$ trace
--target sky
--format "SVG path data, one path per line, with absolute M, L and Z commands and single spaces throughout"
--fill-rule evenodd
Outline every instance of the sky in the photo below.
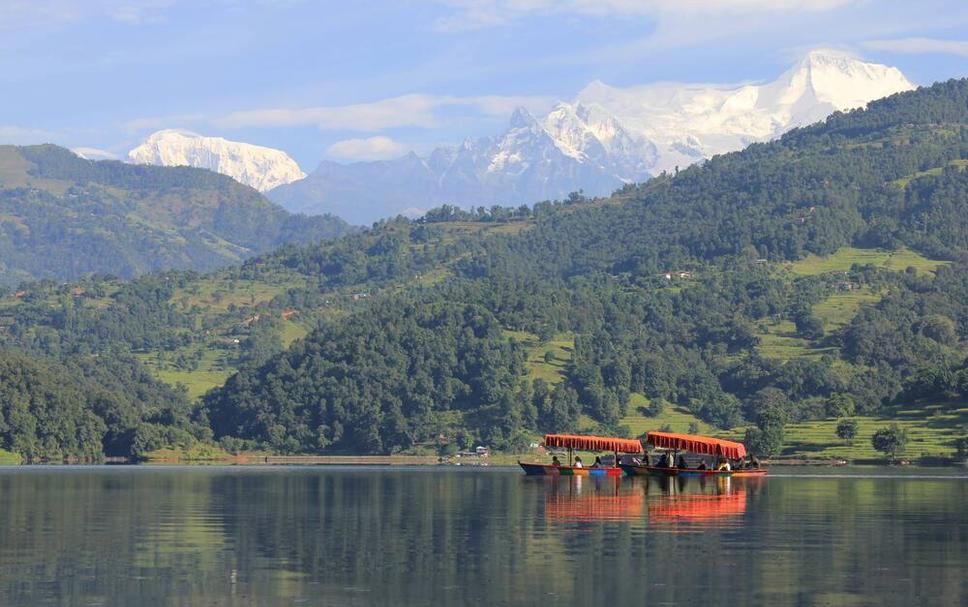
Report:
M 968 3 L 963 0 L 669 0 L 344 0 L 0 0 L 0 143 L 27 144 L 50 142 L 121 158 L 155 129 L 178 128 L 286 150 L 308 172 L 323 160 L 352 161 L 392 157 L 501 131 L 515 107 L 523 105 L 537 114 L 559 99 L 568 100 L 593 79 L 621 87 L 658 81 L 730 83 L 773 80 L 810 49 L 831 48 L 897 67 L 916 85 L 968 75 Z

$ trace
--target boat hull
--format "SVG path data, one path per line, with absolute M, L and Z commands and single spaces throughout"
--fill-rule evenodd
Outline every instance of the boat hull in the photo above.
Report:
M 674 468 L 627 464 L 622 464 L 621 469 L 630 476 L 664 476 L 687 477 L 761 477 L 766 476 L 768 471 L 764 468 L 733 470 L 702 470 L 683 468 Z
M 617 477 L 622 475 L 622 468 L 616 467 L 586 468 L 588 467 L 578 468 L 571 466 L 556 466 L 544 464 L 521 462 L 517 462 L 528 476 L 610 476 Z

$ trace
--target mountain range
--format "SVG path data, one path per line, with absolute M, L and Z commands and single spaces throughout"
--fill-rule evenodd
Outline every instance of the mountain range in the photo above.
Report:
M 523 107 L 515 110 L 503 134 L 464 141 L 459 145 L 438 147 L 424 157 L 412 152 L 395 159 L 345 164 L 326 160 L 304 179 L 295 162 L 281 151 L 170 130 L 155 133 L 129 154 L 129 160 L 140 163 L 197 166 L 222 172 L 266 192 L 269 198 L 291 211 L 311 214 L 329 212 L 358 225 L 399 214 L 417 216 L 433 206 L 448 203 L 463 207 L 495 204 L 516 205 L 566 197 L 570 192 L 581 190 L 588 195 L 603 195 L 629 183 L 742 148 L 751 143 L 773 139 L 791 129 L 820 120 L 831 113 L 864 106 L 869 101 L 915 88 L 897 68 L 865 62 L 842 52 L 815 49 L 772 82 L 735 85 L 660 83 L 622 88 L 595 81 L 583 88 L 571 102 L 559 102 L 545 115 L 536 117 Z

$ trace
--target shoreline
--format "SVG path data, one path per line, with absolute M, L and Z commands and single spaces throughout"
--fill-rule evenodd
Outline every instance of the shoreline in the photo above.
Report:
M 482 458 L 468 457 L 461 460 L 430 455 L 277 455 L 261 453 L 222 454 L 212 457 L 195 457 L 169 452 L 162 456 L 143 459 L 123 457 L 87 458 L 70 457 L 59 460 L 24 461 L 7 464 L 15 466 L 79 465 L 206 466 L 423 466 L 466 467 L 516 467 L 518 460 L 532 460 L 527 455 L 497 454 Z M 764 466 L 805 467 L 823 467 L 868 466 L 890 468 L 921 467 L 960 468 L 968 467 L 968 462 L 957 460 L 953 458 L 930 457 L 893 461 L 886 459 L 856 459 L 777 458 L 763 460 Z

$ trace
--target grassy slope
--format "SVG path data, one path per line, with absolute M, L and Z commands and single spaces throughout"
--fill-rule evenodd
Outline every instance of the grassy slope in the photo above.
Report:
M 881 457 L 870 445 L 870 437 L 875 430 L 895 422 L 908 431 L 910 441 L 906 452 L 909 456 L 932 455 L 950 455 L 954 449 L 951 440 L 968 432 L 968 408 L 955 413 L 943 413 L 936 404 L 922 403 L 898 409 L 893 416 L 855 417 L 859 425 L 858 435 L 851 446 L 835 436 L 837 419 L 790 424 L 786 429 L 786 443 L 783 456 L 859 459 Z M 823 257 L 809 256 L 795 263 L 785 264 L 785 269 L 795 277 L 847 271 L 854 265 L 872 265 L 901 272 L 910 267 L 931 274 L 940 266 L 949 262 L 929 259 L 911 250 L 888 251 L 879 249 L 860 249 L 851 247 L 838 250 L 835 254 Z M 824 348 L 796 336 L 794 324 L 789 321 L 763 323 L 769 332 L 760 333 L 761 341 L 758 349 L 764 356 L 786 360 L 798 357 L 818 358 L 825 353 L 837 354 L 835 348 Z M 862 305 L 877 303 L 883 295 L 865 287 L 836 293 L 813 307 L 813 313 L 824 322 L 825 332 L 839 331 L 850 322 Z M 742 438 L 743 429 L 732 431 L 733 438 Z
M 524 344 L 529 349 L 526 364 L 531 379 L 541 379 L 552 385 L 556 385 L 565 379 L 565 371 L 571 356 L 574 346 L 574 336 L 570 334 L 560 334 L 548 342 L 541 342 L 537 335 L 522 331 L 508 331 L 504 334 L 510 339 L 514 339 Z M 545 353 L 551 351 L 554 357 L 548 362 L 545 361 Z
M 822 256 L 810 255 L 796 262 L 784 264 L 787 269 L 795 275 L 816 275 L 832 272 L 846 272 L 854 265 L 871 265 L 897 271 L 903 271 L 910 266 L 921 272 L 933 273 L 939 266 L 949 262 L 931 260 L 913 251 L 903 248 L 896 251 L 889 251 L 881 249 L 863 249 L 845 246 L 832 255 Z
M 235 370 L 234 364 L 245 336 L 235 336 L 234 330 L 243 322 L 254 317 L 254 309 L 265 304 L 290 289 L 305 286 L 306 278 L 294 273 L 271 276 L 263 281 L 230 278 L 227 274 L 220 272 L 203 277 L 176 291 L 169 301 L 182 311 L 200 310 L 199 327 L 206 326 L 204 344 L 194 344 L 171 351 L 143 353 L 139 356 L 157 378 L 171 385 L 184 385 L 190 398 L 197 398 L 213 388 L 222 385 Z M 288 347 L 297 339 L 305 336 L 313 324 L 313 319 L 300 311 L 281 321 L 281 339 L 283 346 Z M 198 368 L 191 370 L 178 368 L 170 363 L 176 356 L 197 354 L 197 350 L 202 350 Z
M 906 457 L 915 458 L 923 456 L 952 456 L 955 450 L 953 441 L 968 432 L 968 406 L 955 404 L 944 406 L 932 403 L 917 403 L 896 408 L 891 414 L 875 416 L 856 416 L 852 418 L 858 422 L 858 434 L 850 444 L 836 436 L 835 430 L 839 420 L 831 419 L 790 424 L 785 429 L 785 442 L 781 456 L 797 458 L 874 459 L 884 458 L 883 454 L 873 449 L 870 436 L 877 430 L 895 423 L 908 433 L 908 443 L 902 455 Z M 745 432 L 745 428 L 734 428 L 728 436 L 741 440 Z
M 929 259 L 911 250 L 901 249 L 894 251 L 846 247 L 829 256 L 812 255 L 793 263 L 782 264 L 783 270 L 793 277 L 797 277 L 847 272 L 853 265 L 871 265 L 895 271 L 903 271 L 912 266 L 917 272 L 933 274 L 938 267 L 949 262 Z M 836 349 L 821 347 L 797 336 L 793 322 L 786 320 L 765 320 L 759 324 L 764 328 L 758 335 L 761 340 L 758 350 L 763 356 L 784 360 L 800 357 L 818 358 L 827 353 L 836 354 Z M 883 295 L 867 287 L 856 287 L 835 293 L 812 307 L 812 312 L 824 322 L 825 331 L 829 333 L 842 329 L 855 316 L 862 305 L 877 303 Z
M 0 449 L 0 465 L 17 465 L 21 463 L 22 459 L 19 454 Z

